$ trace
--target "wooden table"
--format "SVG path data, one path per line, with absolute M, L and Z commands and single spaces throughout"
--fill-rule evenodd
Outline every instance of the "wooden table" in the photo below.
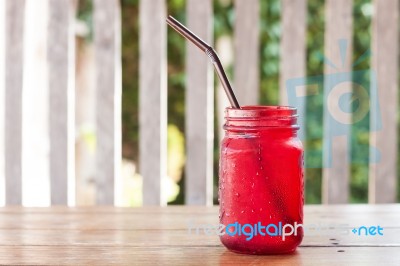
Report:
M 118 264 L 138 265 L 149 264 L 175 265 L 224 264 L 270 264 L 274 262 L 280 265 L 400 265 L 400 205 L 335 205 L 325 206 L 309 205 L 305 207 L 305 225 L 320 224 L 321 228 L 326 227 L 318 235 L 311 229 L 296 252 L 291 255 L 257 256 L 235 254 L 226 250 L 220 243 L 216 235 L 206 236 L 202 230 L 199 235 L 188 233 L 188 224 L 199 226 L 206 224 L 218 225 L 218 207 L 191 207 L 187 206 L 173 207 L 122 208 L 106 207 L 76 208 L 61 207 L 39 208 L 5 207 L 0 209 L 0 264 L 40 264 L 44 265 L 87 264 L 101 264 L 105 265 Z M 351 228 L 363 226 L 383 226 L 383 236 L 359 236 L 352 233 Z M 339 234 L 335 231 L 342 223 L 348 230 L 347 235 Z

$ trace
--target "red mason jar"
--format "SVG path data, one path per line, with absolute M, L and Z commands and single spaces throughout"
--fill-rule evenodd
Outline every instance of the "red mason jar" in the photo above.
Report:
M 240 109 L 227 108 L 225 112 L 225 136 L 221 145 L 219 175 L 219 182 L 220 224 L 225 226 L 220 238 L 223 244 L 231 251 L 249 254 L 276 254 L 293 252 L 303 239 L 303 206 L 304 202 L 303 151 L 302 145 L 297 136 L 297 113 L 296 108 L 284 106 L 245 106 Z

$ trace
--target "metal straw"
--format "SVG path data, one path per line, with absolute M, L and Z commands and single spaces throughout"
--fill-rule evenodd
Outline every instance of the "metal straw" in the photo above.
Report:
M 179 33 L 188 40 L 190 41 L 207 54 L 207 55 L 211 60 L 214 66 L 218 76 L 223 86 L 232 107 L 239 109 L 241 108 L 235 96 L 229 81 L 224 70 L 219 58 L 216 53 L 212 47 L 202 40 L 173 17 L 169 15 L 166 21 L 173 29 Z

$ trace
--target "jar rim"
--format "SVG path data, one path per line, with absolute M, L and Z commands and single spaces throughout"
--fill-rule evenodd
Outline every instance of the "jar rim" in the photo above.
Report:
M 289 118 L 290 117 L 297 116 L 297 108 L 290 106 L 282 106 L 276 105 L 278 106 L 247 105 L 249 106 L 241 106 L 241 109 L 230 107 L 226 107 L 225 114 L 226 118 L 247 118 L 251 119 L 252 118 L 273 118 L 275 119 L 281 117 L 285 117 Z
M 298 117 L 297 112 L 297 108 L 289 106 L 262 106 L 255 105 L 253 106 L 242 106 L 240 110 L 232 107 L 227 107 L 225 110 L 225 123 L 224 128 L 228 130 L 255 130 L 273 128 L 288 128 L 296 130 L 300 128 L 297 122 Z

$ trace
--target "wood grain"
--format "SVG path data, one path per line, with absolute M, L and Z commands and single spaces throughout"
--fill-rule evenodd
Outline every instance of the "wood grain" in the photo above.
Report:
M 187 41 L 187 55 L 186 59 L 187 81 L 187 87 L 185 100 L 186 111 L 185 115 L 186 127 L 186 145 L 185 192 L 185 203 L 189 205 L 211 205 L 213 197 L 213 156 L 214 100 L 213 69 L 208 57 L 204 53 L 191 43 Z M 207 43 L 212 43 L 212 1 L 208 0 L 207 1 L 189 0 L 187 3 L 187 26 L 195 33 Z
M 68 187 L 68 179 L 74 179 L 74 149 L 75 145 L 74 136 L 74 75 L 74 61 L 75 57 L 73 24 L 74 22 L 73 4 L 71 0 L 50 0 L 49 4 L 48 39 L 47 47 L 49 90 L 49 125 L 50 153 L 49 157 L 50 163 L 50 182 L 51 204 L 68 204 L 68 188 L 75 191 L 73 187 Z
M 323 143 L 324 147 L 323 152 L 323 162 L 322 199 L 323 203 L 347 203 L 349 198 L 349 184 L 350 172 L 349 168 L 350 154 L 350 132 L 352 119 L 350 115 L 343 115 L 347 110 L 351 110 L 350 105 L 350 94 L 347 92 L 352 92 L 351 82 L 352 40 L 352 0 L 328 0 L 325 4 L 326 23 L 325 26 L 325 58 L 334 64 L 336 68 L 326 63 L 324 67 L 324 88 Z M 338 72 L 348 76 L 343 83 L 343 78 L 335 75 Z M 339 97 L 343 104 L 339 104 Z M 340 89 L 346 90 L 341 93 Z M 340 43 L 344 44 L 341 48 Z
M 140 17 L 140 29 L 139 44 L 140 48 L 139 103 L 139 155 L 140 159 L 139 168 L 139 172 L 143 178 L 143 205 L 166 205 L 166 199 L 162 190 L 162 180 L 166 178 L 167 172 L 166 168 L 167 128 L 167 85 L 166 75 L 167 71 L 166 66 L 166 9 L 164 0 L 157 0 L 153 1 L 141 0 L 139 13 Z
M 114 204 L 114 190 L 120 177 L 121 159 L 121 100 L 122 95 L 121 50 L 121 30 L 120 5 L 118 0 L 96 0 L 94 3 L 94 36 L 96 68 L 96 171 L 95 175 L 96 189 L 96 200 L 97 204 Z
M 216 247 L 157 247 L 150 249 L 146 247 L 142 248 L 122 247 L 86 247 L 66 246 L 62 247 L 48 246 L 2 246 L 0 250 L 0 263 L 7 265 L 116 265 L 219 265 L 286 265 L 290 266 L 295 265 L 375 265 L 379 264 L 390 265 L 396 265 L 399 259 L 397 247 L 365 247 L 361 248 L 355 247 L 348 247 L 344 248 L 338 247 L 326 247 L 314 248 L 302 247 L 298 248 L 297 252 L 291 255 L 251 256 L 233 253 L 220 246 Z
M 397 27 L 387 25 L 398 25 L 399 19 L 399 2 L 395 0 L 386 1 L 374 0 L 374 11 L 372 31 L 372 68 L 377 82 L 376 93 L 371 93 L 371 103 L 379 102 L 379 105 L 373 104 L 371 106 L 370 127 L 372 128 L 370 136 L 370 142 L 371 148 L 370 157 L 374 158 L 379 152 L 380 158 L 376 161 L 371 160 L 369 176 L 369 203 L 385 203 L 396 202 L 396 196 L 397 180 L 396 176 L 398 161 L 397 147 L 398 137 L 398 75 L 399 71 L 398 62 L 398 57 L 399 53 L 398 42 L 399 35 Z
M 259 89 L 259 10 L 259 0 L 234 0 L 235 12 L 234 39 L 234 56 L 235 60 L 234 71 L 234 89 L 240 105 L 257 105 L 259 102 L 260 87 Z
M 5 22 L 5 101 L 4 105 L 5 109 L 5 127 L 4 140 L 5 178 L 6 204 L 19 205 L 22 203 L 22 116 L 23 82 L 23 59 L 24 29 L 24 20 L 25 0 L 8 0 L 4 2 L 6 7 Z
M 268 264 L 275 263 L 281 265 L 313 264 L 317 261 L 319 265 L 375 265 L 379 263 L 394 265 L 400 258 L 398 251 L 400 247 L 400 226 L 398 222 L 400 218 L 400 204 L 391 205 L 305 205 L 305 224 L 335 224 L 345 222 L 352 226 L 369 226 L 378 224 L 384 227 L 384 236 L 378 237 L 367 236 L 361 237 L 352 234 L 344 235 L 330 235 L 326 234 L 316 235 L 306 234 L 301 245 L 294 254 L 278 256 L 252 256 L 235 254 L 226 250 L 221 244 L 217 236 L 208 236 L 203 233 L 189 232 L 189 220 L 195 226 L 218 223 L 218 207 L 188 206 L 131 208 L 101 207 L 73 207 L 58 206 L 47 208 L 4 207 L 0 209 L 0 264 L 15 265 L 28 264 L 53 265 L 82 264 L 132 264 L 136 265 L 157 264 L 182 265 L 213 264 Z

